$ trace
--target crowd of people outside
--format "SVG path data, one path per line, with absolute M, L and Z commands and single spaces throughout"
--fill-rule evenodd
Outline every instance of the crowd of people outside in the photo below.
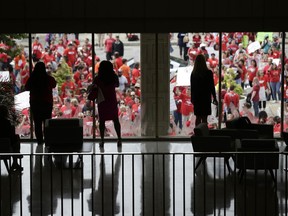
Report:
M 193 67 L 196 59 L 198 55 L 204 55 L 208 69 L 213 73 L 214 84 L 216 91 L 221 91 L 221 98 L 216 98 L 223 103 L 220 109 L 222 112 L 222 127 L 225 127 L 225 121 L 242 116 L 247 116 L 254 123 L 265 123 L 274 124 L 274 133 L 280 133 L 281 130 L 280 125 L 281 120 L 280 103 L 282 95 L 284 93 L 285 106 L 284 114 L 286 115 L 288 111 L 288 59 L 284 55 L 284 77 L 281 77 L 281 62 L 282 52 L 281 39 L 278 33 L 266 34 L 259 40 L 260 33 L 256 32 L 236 32 L 222 33 L 222 67 L 219 68 L 219 33 L 198 33 L 185 32 L 181 33 L 170 33 L 170 39 L 177 38 L 177 45 L 179 49 L 178 56 L 187 62 L 187 66 Z M 176 86 L 173 86 L 173 96 L 177 107 L 171 112 L 170 119 L 170 129 L 169 133 L 172 135 L 180 134 L 185 135 L 193 134 L 193 130 L 195 126 L 195 114 L 194 105 L 191 98 L 190 86 Z M 218 107 L 211 103 L 212 111 L 212 115 L 208 116 L 209 127 L 214 128 L 218 127 Z M 284 131 L 288 130 L 288 118 L 285 118 L 284 125 Z M 177 72 L 175 76 L 170 83 L 177 83 Z M 284 92 L 281 92 L 281 82 L 284 82 Z M 277 112 L 271 112 L 271 106 L 276 107 Z M 171 56 L 177 49 L 171 49 L 170 54 Z M 219 83 L 220 78 L 222 86 L 218 87 Z M 256 47 L 254 50 L 250 47 Z
M 219 68 L 219 33 L 199 33 L 186 32 L 182 33 L 170 33 L 170 55 L 178 56 L 189 65 L 193 67 L 197 55 L 204 55 L 208 69 L 212 71 L 215 89 L 221 91 L 221 98 L 216 99 L 222 102 L 222 122 L 240 116 L 248 116 L 252 122 L 263 122 L 275 124 L 275 132 L 280 132 L 280 101 L 283 93 L 285 102 L 285 114 L 288 109 L 288 63 L 286 56 L 284 56 L 285 77 L 281 78 L 281 37 L 276 33 L 266 35 L 259 41 L 258 32 L 236 32 L 222 33 L 222 69 Z M 95 74 L 99 73 L 99 65 L 102 60 L 111 61 L 119 80 L 119 85 L 116 89 L 119 119 L 121 124 L 122 136 L 141 136 L 140 132 L 141 124 L 140 118 L 141 110 L 141 73 L 140 62 L 135 62 L 132 67 L 128 64 L 128 60 L 125 56 L 125 46 L 118 34 L 97 34 L 96 46 L 100 49 L 94 54 L 96 58 L 92 59 L 92 49 L 91 39 L 79 40 L 79 34 L 55 34 L 49 33 L 44 36 L 42 40 L 36 35 L 31 48 L 32 52 L 32 68 L 38 60 L 44 62 L 48 74 L 52 76 L 58 75 L 62 71 L 68 68 L 63 79 L 59 82 L 56 76 L 57 86 L 53 90 L 53 103 L 52 118 L 68 118 L 75 117 L 84 119 L 84 135 L 90 137 L 93 133 L 93 107 L 92 102 L 87 99 L 87 88 L 93 81 L 92 66 L 93 60 Z M 193 133 L 195 118 L 190 86 L 174 86 L 173 93 L 176 109 L 170 113 L 169 135 L 189 135 Z M 12 59 L 1 53 L 0 64 L 1 70 L 8 70 L 14 83 L 14 90 L 16 94 L 26 91 L 24 87 L 30 75 L 29 60 L 29 53 L 22 47 L 19 55 Z M 16 131 L 22 136 L 30 136 L 30 119 L 29 108 L 22 109 L 22 120 Z M 209 127 L 218 127 L 218 110 L 216 105 L 212 104 L 212 115 L 208 116 Z M 106 122 L 105 136 L 116 136 L 112 121 Z M 98 117 L 97 104 L 95 110 L 96 126 L 95 130 L 96 136 L 100 136 Z M 248 48 L 250 44 L 258 40 L 261 47 L 251 52 Z M 276 114 L 271 112 L 269 106 L 278 107 Z M 134 34 L 127 33 L 128 41 L 133 39 Z M 177 72 L 175 77 L 171 79 L 171 83 L 177 82 Z M 283 80 L 285 88 L 282 94 L 281 90 L 281 84 Z M 284 130 L 287 129 L 288 121 L 284 120 Z M 243 103 L 246 98 L 251 92 L 251 98 Z M 220 78 L 222 85 L 218 87 Z M 268 116 L 263 121 L 262 116 Z
M 56 34 L 48 33 L 42 38 L 36 35 L 32 44 L 32 72 L 37 62 L 44 62 L 47 73 L 51 76 L 56 78 L 57 84 L 53 91 L 53 99 L 52 118 L 83 118 L 83 135 L 90 138 L 93 134 L 93 102 L 87 99 L 87 89 L 94 79 L 92 71 L 92 61 L 94 61 L 94 66 L 95 76 L 97 76 L 100 62 L 104 60 L 108 60 L 113 64 L 113 68 L 119 80 L 119 87 L 116 88 L 117 102 L 119 110 L 118 114 L 121 125 L 123 136 L 140 136 L 140 117 L 141 107 L 140 103 L 141 93 L 141 75 L 140 62 L 135 62 L 134 65 L 128 65 L 128 60 L 125 56 L 125 50 L 124 43 L 120 40 L 119 35 L 110 33 L 106 34 L 97 34 L 98 39 L 96 45 L 104 53 L 95 53 L 95 58 L 92 60 L 92 48 L 91 39 L 87 38 L 83 41 L 79 39 L 79 34 Z M 25 86 L 30 76 L 29 59 L 29 53 L 21 46 L 21 53 L 13 59 L 0 59 L 2 71 L 9 71 L 12 82 L 13 80 L 15 95 L 25 91 Z M 30 136 L 30 111 L 28 107 L 21 111 L 21 122 L 16 129 L 17 133 L 22 137 Z M 112 121 L 106 122 L 105 136 L 117 136 Z M 100 136 L 98 111 L 96 103 L 95 110 L 96 126 L 95 130 L 96 136 Z M 100 59 L 100 56 L 105 56 L 105 59 Z M 131 37 L 131 33 L 126 36 Z

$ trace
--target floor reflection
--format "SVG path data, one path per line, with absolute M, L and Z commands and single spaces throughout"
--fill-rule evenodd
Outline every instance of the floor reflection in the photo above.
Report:
M 206 162 L 198 168 L 195 174 L 194 181 L 191 188 L 191 212 L 196 216 L 211 215 L 223 215 L 231 206 L 231 202 L 234 197 L 234 177 L 232 174 L 228 174 L 228 172 L 224 174 L 223 170 L 216 169 L 214 170 L 212 165 L 212 170 L 207 166 L 207 162 Z M 214 163 L 214 161 L 211 162 Z
M 90 198 L 87 200 L 88 204 L 89 211 L 92 212 L 92 215 L 97 215 L 106 216 L 118 214 L 120 211 L 120 205 L 118 201 L 117 203 L 117 198 L 119 186 L 120 171 L 121 165 L 121 155 L 116 156 L 116 161 L 112 168 L 111 172 L 107 172 L 108 166 L 111 168 L 111 163 L 105 163 L 105 156 L 101 155 L 100 163 L 98 168 L 100 173 L 96 189 L 90 194 Z M 112 156 L 111 160 L 114 160 L 114 156 Z

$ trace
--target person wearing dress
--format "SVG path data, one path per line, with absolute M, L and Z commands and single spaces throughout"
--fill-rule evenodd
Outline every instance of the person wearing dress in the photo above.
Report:
M 193 70 L 190 77 L 191 101 L 194 106 L 194 114 L 196 115 L 195 126 L 196 126 L 202 122 L 207 124 L 207 119 L 208 115 L 211 115 L 211 105 L 212 95 L 213 97 L 213 103 L 218 106 L 218 102 L 216 98 L 216 93 L 213 79 L 213 75 L 212 71 L 207 68 L 206 61 L 204 55 L 200 54 L 196 57 L 194 65 Z
M 118 139 L 117 145 L 119 148 L 122 144 L 121 137 L 121 128 L 118 116 L 118 105 L 117 101 L 115 88 L 119 86 L 119 81 L 118 77 L 114 71 L 112 63 L 109 61 L 103 61 L 100 63 L 98 75 L 94 78 L 93 83 L 98 87 L 98 93 L 100 89 L 101 90 L 104 100 L 102 99 L 98 104 L 99 121 L 100 137 L 101 137 L 100 146 L 102 149 L 104 146 L 104 139 L 105 125 L 105 121 L 112 120 L 114 124 L 114 126 Z M 99 101 L 99 97 L 98 100 Z

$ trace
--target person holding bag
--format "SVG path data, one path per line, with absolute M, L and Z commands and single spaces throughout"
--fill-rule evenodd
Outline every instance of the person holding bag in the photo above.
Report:
M 105 125 L 105 121 L 112 120 L 114 124 L 114 127 L 118 138 L 117 147 L 121 147 L 122 143 L 121 136 L 121 127 L 118 116 L 118 105 L 117 101 L 115 88 L 119 86 L 119 81 L 118 77 L 114 71 L 113 66 L 111 62 L 105 60 L 100 63 L 98 75 L 94 79 L 92 88 L 90 92 L 90 99 L 93 95 L 98 98 L 95 100 L 97 101 L 99 117 L 99 125 L 101 141 L 100 142 L 100 148 L 104 148 L 104 139 Z M 89 95 L 88 98 L 89 100 Z

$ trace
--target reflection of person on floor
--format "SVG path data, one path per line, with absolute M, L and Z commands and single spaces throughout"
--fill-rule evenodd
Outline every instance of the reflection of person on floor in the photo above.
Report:
M 58 175 L 52 168 L 50 162 L 47 161 L 47 158 L 43 158 L 46 156 L 36 155 L 31 160 L 35 160 L 32 174 L 31 183 L 32 181 L 31 188 L 32 194 L 27 196 L 28 205 L 30 213 L 34 215 L 41 215 L 45 216 L 51 215 L 56 213 L 57 203 L 57 199 L 60 194 L 60 190 L 54 190 L 61 184 L 56 181 Z M 36 153 L 43 153 L 43 145 L 37 145 L 36 149 Z M 51 185 L 51 173 L 53 176 L 53 182 Z M 52 205 L 51 203 L 52 200 Z
M 195 175 L 195 182 L 191 189 L 191 211 L 195 216 L 212 215 L 224 215 L 222 211 L 227 211 L 227 209 L 230 209 L 232 198 L 234 198 L 234 194 L 233 186 L 234 188 L 233 179 L 233 175 L 228 175 L 228 170 L 225 177 L 220 171 L 224 172 L 223 170 L 213 173 L 213 169 L 208 168 L 208 163 L 209 162 L 205 162 L 203 168 L 199 169 Z M 218 163 L 218 159 L 216 159 L 216 163 Z M 226 194 L 222 193 L 226 190 Z M 209 164 L 209 165 L 213 166 L 213 164 Z M 206 189 L 203 191 L 204 187 Z M 219 164 L 215 165 L 218 166 Z
M 8 118 L 9 118 L 9 114 L 7 106 L 1 104 L 0 107 L 0 138 L 8 138 L 10 139 L 11 147 L 10 147 L 13 153 L 20 153 L 20 139 L 19 135 L 16 135 L 15 130 L 15 126 L 13 126 Z M 17 159 L 21 156 L 13 156 L 13 162 L 11 168 L 12 171 L 17 171 L 17 170 L 21 171 L 24 169 L 18 164 Z
M 107 165 L 105 163 L 104 155 L 101 155 L 101 159 L 99 168 L 100 174 L 98 182 L 98 188 L 94 191 L 92 193 L 88 202 L 89 211 L 91 211 L 93 216 L 94 215 L 99 215 L 103 216 L 110 215 L 115 215 L 119 213 L 120 212 L 120 208 L 119 203 L 116 202 L 117 194 L 118 194 L 119 182 L 119 176 L 121 164 L 121 157 L 122 156 L 118 155 L 115 163 L 115 168 L 113 167 L 114 163 L 111 168 L 114 169 L 113 176 L 112 173 L 107 173 L 106 168 Z M 111 178 L 114 177 L 114 179 Z M 91 202 L 94 201 L 94 203 Z M 92 198 L 93 195 L 93 200 Z
M 18 203 L 15 207 L 17 206 L 19 208 L 20 193 L 20 189 L 21 179 L 18 175 L 1 175 L 1 194 L 0 192 L 1 199 L 0 204 L 1 206 L 0 211 L 0 215 L 6 216 L 11 215 L 20 215 L 20 213 L 16 214 L 15 210 L 18 208 L 13 209 L 15 204 Z

